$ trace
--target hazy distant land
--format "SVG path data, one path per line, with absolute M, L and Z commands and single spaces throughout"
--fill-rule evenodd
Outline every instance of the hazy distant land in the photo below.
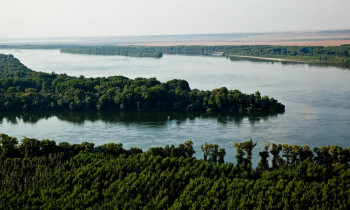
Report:
M 340 66 L 349 67 L 350 30 L 325 30 L 323 31 L 309 31 L 289 32 L 267 33 L 247 33 L 225 34 L 206 34 L 182 35 L 131 36 L 107 37 L 75 37 L 15 39 L 0 39 L 0 48 L 11 49 L 59 49 L 64 53 L 106 55 L 119 55 L 139 57 L 148 57 L 161 58 L 163 54 L 204 55 L 212 55 L 218 53 L 225 56 L 241 56 L 253 58 L 297 62 L 309 62 L 330 64 Z
M 149 46 L 177 46 L 181 45 L 190 46 L 194 45 L 209 46 L 231 46 L 252 45 L 265 45 L 286 46 L 338 46 L 348 44 L 350 44 L 350 40 L 297 40 L 283 41 L 279 41 L 275 40 L 277 41 L 250 41 L 238 42 L 240 41 L 232 42 L 164 42 L 152 43 L 136 44 L 134 45 Z
M 183 35 L 164 35 L 142 36 L 124 36 L 88 37 L 60 37 L 38 38 L 0 38 L 0 44 L 66 44 L 89 45 L 138 45 L 161 46 L 184 45 L 204 45 L 208 46 L 219 45 L 273 45 L 296 46 L 336 46 L 346 44 L 350 44 L 350 29 L 348 30 L 336 30 L 314 31 L 285 32 L 263 33 L 246 33 L 224 34 L 205 34 Z

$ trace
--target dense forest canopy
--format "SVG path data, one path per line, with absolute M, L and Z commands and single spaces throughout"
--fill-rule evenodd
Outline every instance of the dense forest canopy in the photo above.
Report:
M 60 52 L 64 53 L 83 54 L 104 55 L 119 55 L 137 57 L 148 57 L 161 58 L 162 56 L 162 52 L 155 50 L 157 49 L 147 47 L 137 46 L 114 46 L 108 47 L 100 46 L 102 47 L 97 46 L 93 47 L 94 46 L 86 46 L 84 47 L 80 47 L 72 48 L 74 47 L 66 48 L 62 48 L 61 47 Z
M 268 143 L 263 150 L 259 152 L 261 159 L 256 169 L 251 168 L 251 157 L 256 144 L 252 140 L 233 144 L 232 149 L 236 150 L 236 165 L 224 161 L 226 151 L 215 144 L 202 144 L 203 160 L 194 159 L 193 141 L 189 140 L 182 144 L 151 148 L 145 152 L 137 148 L 124 149 L 121 143 L 113 143 L 96 146 L 92 143 L 72 144 L 63 141 L 57 145 L 54 140 L 40 140 L 29 138 L 22 139 L 20 145 L 16 138 L 0 133 L 0 209 L 37 208 L 106 208 L 129 209 L 245 209 L 259 208 L 266 209 L 307 209 L 331 209 L 335 208 L 346 209 L 350 208 L 350 172 L 349 168 L 350 148 L 343 148 L 336 146 L 324 146 L 312 149 L 307 146 L 272 144 Z
M 154 78 L 147 79 L 143 78 L 130 79 L 122 76 L 100 77 L 97 78 L 73 77 L 62 74 L 35 72 L 27 68 L 11 55 L 6 55 L 0 54 L 0 110 L 31 110 L 35 109 L 46 110 L 104 110 L 108 109 L 119 110 L 178 110 L 201 111 L 231 111 L 243 113 L 252 113 L 256 112 L 279 113 L 284 111 L 285 107 L 276 100 L 267 96 L 261 96 L 259 91 L 253 94 L 246 94 L 242 93 L 238 90 L 229 90 L 224 87 L 208 91 L 191 89 L 187 81 L 179 79 L 174 79 L 163 83 Z

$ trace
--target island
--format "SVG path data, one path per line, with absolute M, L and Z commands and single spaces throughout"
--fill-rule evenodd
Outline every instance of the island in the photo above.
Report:
M 98 45 L 94 46 L 62 44 L 61 45 L 57 44 L 19 44 L 15 45 L 11 44 L 0 44 L 0 49 L 58 49 L 63 53 L 98 55 L 117 55 L 137 57 L 144 57 L 161 58 L 164 54 L 173 55 L 194 55 L 235 57 L 282 61 L 311 63 L 333 65 L 343 67 L 350 68 L 350 45 L 346 44 L 338 46 L 293 46 L 271 45 L 212 45 L 208 46 L 204 45 L 185 45 L 163 46 L 127 45 Z
M 229 111 L 243 113 L 279 113 L 284 112 L 285 106 L 273 98 L 266 96 L 262 96 L 258 90 L 253 94 L 247 94 L 243 93 L 238 90 L 229 90 L 224 87 L 218 88 L 210 91 L 206 90 L 191 89 L 187 81 L 180 79 L 174 79 L 163 83 L 154 78 L 139 78 L 131 79 L 121 76 L 99 77 L 95 78 L 75 77 L 63 74 L 36 72 L 26 67 L 17 59 L 10 55 L 0 54 L 0 110 L 110 110 L 170 110 L 193 111 L 203 111 L 207 112 L 218 111 Z
M 118 52 L 124 52 L 131 51 L 131 54 L 154 53 L 158 52 L 164 54 L 193 55 L 218 56 L 228 56 L 226 57 L 235 56 L 253 58 L 258 59 L 283 61 L 327 64 L 339 66 L 350 67 L 350 45 L 332 46 L 290 46 L 268 45 L 253 45 L 231 46 L 226 45 L 222 46 L 180 45 L 174 46 L 103 46 L 93 47 L 73 46 L 61 49 L 61 52 L 84 54 L 106 55 L 115 54 Z
M 79 47 L 71 47 L 61 48 L 60 51 L 62 53 L 82 54 L 101 55 L 119 55 L 124 56 L 141 57 L 145 57 L 160 58 L 163 56 L 162 52 L 158 51 L 154 48 L 139 46 L 81 46 Z

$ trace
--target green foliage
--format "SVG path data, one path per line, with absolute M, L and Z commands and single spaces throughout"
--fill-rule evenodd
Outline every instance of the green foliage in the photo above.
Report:
M 184 144 L 179 144 L 177 148 L 173 145 L 169 146 L 170 145 L 166 145 L 165 148 L 160 147 L 156 147 L 150 148 L 148 152 L 146 152 L 153 156 L 170 157 L 183 157 L 188 158 L 192 157 L 194 153 L 196 153 L 193 147 L 193 143 L 191 140 L 187 140 Z
M 35 139 L 28 138 L 24 138 L 22 141 L 21 145 L 19 147 L 20 150 L 23 157 L 29 158 L 28 157 L 41 156 L 40 151 L 41 153 L 41 142 Z
M 59 49 L 65 53 L 104 55 L 119 55 L 141 57 L 148 57 L 161 58 L 163 54 L 197 55 L 203 55 L 210 56 L 219 54 L 225 56 L 235 55 L 244 56 L 278 58 L 302 61 L 328 64 L 340 66 L 350 67 L 350 45 L 332 46 L 283 46 L 261 45 L 221 46 L 186 46 L 182 45 L 174 46 L 89 46 L 67 45 L 0 45 L 0 48 L 11 49 Z
M 117 144 L 113 143 L 109 143 L 111 144 L 106 144 L 98 146 L 97 146 L 96 150 L 99 151 L 97 152 L 105 155 L 111 155 L 118 156 L 123 153 L 124 153 L 123 145 L 121 143 Z
M 9 135 L 4 134 L 0 134 L 0 152 L 1 150 L 0 158 L 2 159 L 11 158 L 20 157 L 20 153 L 18 147 L 18 142 L 16 138 L 8 136 Z
M 65 53 L 82 54 L 103 55 L 120 55 L 124 56 L 141 57 L 149 57 L 160 58 L 162 57 L 162 53 L 163 52 L 157 51 L 153 48 L 141 46 L 80 46 L 78 47 L 70 47 L 62 48 L 61 47 L 60 52 Z
M 228 55 L 238 55 L 245 56 L 262 57 L 279 58 L 297 60 L 313 62 L 329 64 L 350 67 L 350 46 L 294 46 L 273 46 L 265 45 L 263 46 L 239 46 L 233 47 L 224 52 Z
M 235 55 L 246 56 L 278 58 L 290 59 L 314 62 L 330 64 L 343 66 L 350 67 L 350 46 L 346 45 L 338 46 L 287 46 L 253 45 L 251 46 L 180 46 L 158 47 L 154 47 L 165 54 L 175 54 L 198 55 L 212 55 L 218 52 L 222 52 L 226 56 Z
M 61 52 L 77 53 L 82 54 L 122 55 L 141 56 L 153 57 L 157 57 L 157 53 L 162 54 L 202 55 L 213 55 L 219 52 L 225 56 L 235 55 L 246 56 L 261 57 L 280 58 L 313 62 L 345 66 L 350 67 L 350 45 L 334 46 L 281 46 L 259 45 L 252 45 L 242 46 L 157 46 L 98 46 L 86 47 L 82 46 L 78 47 L 74 46 L 69 46 L 61 49 Z
M 252 151 L 254 147 L 255 147 L 257 143 L 253 143 L 252 139 L 249 140 L 249 141 L 241 143 L 237 143 L 237 142 L 233 144 L 237 151 L 236 155 L 237 163 L 238 165 L 242 165 L 246 167 L 251 168 Z
M 194 152 L 193 147 L 193 142 L 189 140 L 183 144 L 155 148 L 143 153 L 137 148 L 124 149 L 122 144 L 111 144 L 101 145 L 96 147 L 90 143 L 74 144 L 62 143 L 58 145 L 53 141 L 24 138 L 19 146 L 16 139 L 4 134 L 0 134 L 1 139 L 0 182 L 0 209 L 46 209 L 50 208 L 59 209 L 133 209 L 251 209 L 255 208 L 268 209 L 304 209 L 313 208 L 322 209 L 349 209 L 350 183 L 349 152 L 349 148 L 334 146 L 315 148 L 316 157 L 308 147 L 268 144 L 264 148 L 262 157 L 268 157 L 270 152 L 284 159 L 284 165 L 256 171 L 250 167 L 220 162 L 220 156 L 216 164 L 214 155 L 219 156 L 218 145 L 206 144 L 202 147 L 208 149 L 208 162 L 191 157 Z M 256 143 L 249 141 L 235 144 L 236 148 L 244 153 L 242 163 L 249 162 L 252 150 Z M 4 148 L 17 150 L 17 157 L 7 152 L 3 156 Z
M 271 146 L 270 152 L 273 156 L 272 163 L 272 168 L 275 169 L 276 169 L 282 166 L 284 163 L 283 159 L 280 157 L 280 153 L 282 149 L 282 145 L 280 144 L 277 145 L 272 143 Z
M 285 107 L 275 99 L 265 96 L 262 98 L 259 92 L 250 95 L 244 94 L 237 90 L 228 90 L 224 87 L 210 91 L 202 91 L 195 89 L 191 90 L 187 81 L 176 79 L 163 83 L 154 78 L 147 79 L 143 78 L 130 79 L 120 76 L 103 77 L 95 78 L 73 77 L 62 74 L 35 72 L 27 68 L 11 55 L 0 55 L 0 110 L 32 110 L 36 109 L 43 110 L 106 110 L 110 109 L 117 110 L 177 110 L 200 111 L 229 111 L 245 113 L 280 113 L 284 111 Z
M 216 144 L 209 144 L 206 142 L 205 141 L 205 145 L 201 145 L 201 149 L 203 153 L 203 160 L 208 162 L 219 163 L 224 163 L 224 157 L 226 154 L 226 152 L 224 148 L 220 148 L 219 150 L 219 146 Z

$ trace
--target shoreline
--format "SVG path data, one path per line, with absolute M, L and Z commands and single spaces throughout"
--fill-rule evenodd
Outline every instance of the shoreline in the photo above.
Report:
M 232 57 L 249 58 L 263 60 L 272 61 L 287 62 L 304 63 L 317 63 L 317 61 L 313 60 L 304 60 L 294 59 L 278 58 L 265 57 L 249 56 L 234 55 L 228 54 L 230 55 L 224 55 L 228 57 Z
M 225 41 L 221 42 L 215 41 L 192 41 L 194 42 L 188 41 L 181 41 L 177 42 L 172 41 L 166 42 L 142 43 L 118 44 L 115 45 L 121 45 L 121 46 L 125 45 L 146 46 L 182 46 L 180 45 L 187 46 L 228 46 L 257 45 L 261 45 L 284 46 L 339 46 L 347 44 L 350 44 L 350 39 L 337 39 L 335 40 L 297 40 L 277 41 L 279 40 L 273 41 L 229 41 L 225 42 Z

